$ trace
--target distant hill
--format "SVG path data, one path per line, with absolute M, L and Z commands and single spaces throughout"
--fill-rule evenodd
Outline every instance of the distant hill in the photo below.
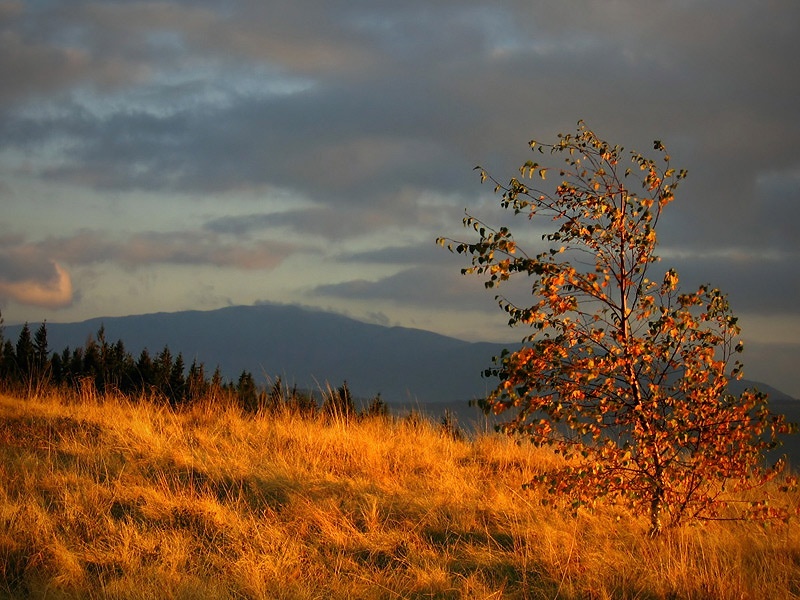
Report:
M 345 380 L 355 396 L 368 397 L 381 393 L 383 399 L 391 403 L 420 404 L 462 402 L 485 395 L 493 386 L 492 381 L 482 378 L 481 373 L 507 345 L 494 343 L 471 343 L 423 330 L 364 323 L 341 315 L 292 305 L 264 304 L 230 307 L 209 311 L 189 311 L 91 319 L 78 323 L 47 323 L 50 350 L 81 346 L 104 325 L 108 342 L 123 341 L 128 352 L 136 357 L 145 347 L 154 356 L 167 344 L 173 354 L 182 353 L 187 365 L 194 359 L 204 363 L 209 371 L 218 366 L 226 377 L 235 380 L 243 370 L 251 371 L 261 383 L 280 375 L 286 383 L 310 390 L 324 388 L 327 383 L 337 387 Z M 773 401 L 792 401 L 789 396 L 764 384 L 736 381 L 737 387 L 754 386 L 769 393 Z M 5 327 L 3 336 L 15 342 L 22 327 L 18 325 Z M 33 333 L 40 323 L 30 323 Z
M 77 323 L 47 323 L 50 350 L 81 346 L 103 325 L 108 342 L 123 341 L 128 352 L 136 357 L 145 347 L 154 356 L 167 344 L 173 354 L 182 353 L 187 366 L 194 359 L 204 363 L 209 372 L 219 365 L 224 376 L 235 380 L 243 370 L 252 371 L 258 383 L 280 375 L 287 384 L 311 390 L 340 385 L 345 379 L 355 396 L 370 397 L 379 393 L 388 402 L 432 402 L 465 401 L 484 394 L 493 386 L 481 376 L 482 370 L 490 366 L 492 357 L 500 353 L 506 345 L 489 343 L 471 343 L 422 330 L 369 324 L 337 314 L 289 305 L 264 304 L 230 307 L 209 311 L 191 311 L 97 318 Z M 4 337 L 15 342 L 22 327 L 18 325 L 4 327 Z M 40 323 L 29 323 L 33 333 Z

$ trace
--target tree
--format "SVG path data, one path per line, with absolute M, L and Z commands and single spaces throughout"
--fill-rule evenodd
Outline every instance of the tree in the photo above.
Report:
M 15 376 L 16 370 L 16 359 L 14 345 L 11 340 L 6 339 L 2 346 L 2 356 L 0 359 L 0 377 L 5 381 L 10 381 Z
M 259 407 L 259 396 L 257 387 L 253 376 L 250 372 L 243 370 L 238 380 L 236 388 L 236 393 L 239 404 L 244 411 L 254 413 L 258 411 Z
M 385 418 L 389 416 L 389 406 L 382 398 L 379 392 L 371 401 L 365 412 L 365 416 L 372 417 Z
M 46 321 L 43 321 L 37 330 L 33 338 L 34 362 L 41 368 L 43 368 L 49 357 L 49 351 L 47 335 Z
M 83 347 L 78 347 L 73 350 L 69 359 L 68 368 L 73 386 L 77 386 L 81 379 L 85 378 L 84 363 L 84 352 Z
M 161 352 L 157 356 L 153 363 L 154 373 L 154 387 L 157 392 L 165 398 L 169 399 L 171 395 L 170 388 L 170 379 L 173 368 L 173 361 L 171 352 L 166 344 Z
M 273 413 L 277 413 L 287 408 L 287 401 L 288 391 L 283 384 L 281 376 L 277 376 L 273 382 L 269 390 L 266 395 L 266 399 L 265 406 L 267 410 Z
M 356 415 L 356 410 L 353 398 L 346 381 L 340 387 L 334 390 L 329 389 L 323 402 L 322 408 L 322 412 L 328 416 L 346 420 Z
M 152 393 L 152 389 L 156 382 L 156 368 L 147 348 L 143 348 L 136 362 L 135 370 L 136 374 L 136 386 L 142 395 L 146 395 Z
M 196 357 L 191 363 L 186 380 L 187 396 L 189 401 L 193 403 L 198 402 L 208 394 L 209 385 L 206 379 L 205 371 L 205 367 L 203 363 L 198 363 Z
M 101 348 L 95 340 L 91 333 L 87 339 L 82 351 L 82 361 L 81 378 L 84 382 L 90 379 L 94 382 L 95 387 L 102 387 L 102 376 L 104 367 L 102 359 L 102 355 Z
M 47 386 L 50 374 L 50 360 L 48 343 L 46 321 L 43 321 L 34 335 L 33 342 L 33 359 L 31 373 L 31 381 L 36 387 L 36 394 L 40 392 Z
M 8 367 L 9 358 L 13 358 L 13 347 L 8 339 L 4 341 L 3 328 L 4 320 L 0 311 L 0 381 L 5 381 L 9 374 Z M 7 354 L 10 350 L 11 355 Z
M 64 370 L 64 365 L 62 361 L 62 354 L 57 352 L 53 352 L 49 360 L 50 367 L 51 371 L 52 383 L 56 388 L 63 382 Z
M 17 371 L 19 379 L 22 382 L 30 384 L 30 375 L 32 371 L 34 363 L 34 346 L 32 341 L 30 327 L 26 321 L 21 330 L 17 341 L 15 354 Z
M 210 380 L 208 390 L 210 399 L 215 400 L 219 400 L 222 395 L 224 387 L 224 383 L 220 368 L 221 367 L 217 366 Z
M 182 404 L 185 399 L 185 389 L 186 385 L 184 373 L 185 371 L 185 365 L 182 353 L 179 353 L 176 358 L 170 370 L 168 385 L 168 396 L 171 404 L 175 406 Z
M 722 292 L 704 284 L 694 293 L 680 294 L 677 273 L 671 269 L 655 281 L 650 273 L 657 261 L 655 225 L 687 171 L 674 169 L 661 141 L 653 143 L 662 158 L 658 162 L 631 151 L 631 167 L 623 166 L 624 148 L 609 145 L 580 123 L 576 135 L 561 135 L 554 145 L 530 143 L 531 149 L 565 158 L 558 168 L 527 161 L 509 184 L 501 184 L 479 167 L 482 181 L 492 180 L 502 208 L 532 220 L 554 223 L 554 231 L 543 236 L 545 251 L 531 256 L 518 246 L 508 227 L 492 228 L 467 213 L 463 224 L 479 233 L 479 241 L 472 243 L 440 238 L 438 242 L 455 252 L 471 255 L 472 266 L 461 272 L 486 276 L 485 287 L 494 288 L 517 276 L 529 276 L 534 303 L 527 307 L 498 294 L 498 304 L 509 316 L 509 324 L 533 329 L 517 351 L 505 352 L 485 374 L 499 377 L 499 385 L 486 400 L 485 408 L 496 413 L 517 410 L 503 430 L 527 434 L 535 444 L 548 444 L 565 457 L 564 465 L 537 479 L 553 494 L 570 497 L 573 508 L 592 506 L 599 497 L 649 513 L 651 534 L 660 533 L 663 523 L 677 524 L 687 519 L 718 519 L 741 491 L 757 487 L 782 473 L 783 461 L 763 469 L 762 453 L 778 444 L 777 436 L 792 430 L 783 417 L 768 413 L 765 395 L 749 389 L 737 397 L 726 389 L 730 378 L 741 378 L 739 327 Z M 772 517 L 780 513 L 763 502 L 750 504 L 748 513 Z

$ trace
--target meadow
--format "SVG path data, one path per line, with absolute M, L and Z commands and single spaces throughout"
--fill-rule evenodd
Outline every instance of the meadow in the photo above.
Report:
M 47 394 L 30 399 L 0 394 L 0 598 L 229 599 L 500 599 L 779 599 L 800 597 L 800 522 L 765 524 L 725 521 L 671 529 L 655 539 L 647 537 L 648 521 L 608 506 L 574 516 L 541 504 L 543 491 L 522 485 L 560 459 L 548 451 L 492 433 L 460 438 L 425 419 L 302 417 L 290 411 L 248 414 L 232 403 L 201 401 L 174 411 L 169 405 L 114 396 Z

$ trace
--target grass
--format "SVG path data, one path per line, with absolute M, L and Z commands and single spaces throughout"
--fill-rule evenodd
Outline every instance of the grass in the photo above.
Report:
M 648 522 L 618 510 L 604 509 L 571 517 L 540 505 L 540 491 L 522 489 L 522 484 L 557 458 L 545 451 L 492 434 L 461 441 L 442 434 L 435 425 L 379 418 L 349 422 L 303 419 L 290 415 L 243 416 L 239 410 L 224 406 L 197 406 L 179 413 L 149 403 L 110 398 L 72 402 L 56 397 L 27 400 L 0 395 L 0 598 L 387 599 L 511 598 L 516 599 L 779 599 L 800 597 L 800 527 L 797 521 L 763 527 L 755 524 L 719 523 L 671 530 L 655 540 L 646 537 Z

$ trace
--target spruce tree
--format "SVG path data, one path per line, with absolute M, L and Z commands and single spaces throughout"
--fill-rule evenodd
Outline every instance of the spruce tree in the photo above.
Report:
M 169 382 L 169 396 L 171 403 L 175 406 L 182 404 L 185 398 L 185 376 L 184 378 L 185 365 L 183 357 L 179 352 L 174 362 L 170 371 Z
M 0 359 L 0 376 L 4 381 L 8 382 L 15 376 L 16 366 L 16 359 L 14 346 L 11 340 L 5 340 L 2 347 L 2 356 Z
M 237 397 L 240 405 L 246 412 L 256 412 L 258 409 L 258 397 L 256 385 L 253 376 L 250 372 L 243 371 L 239 377 L 236 389 Z
M 20 381 L 26 381 L 30 375 L 34 361 L 34 346 L 31 337 L 30 327 L 26 321 L 20 332 L 16 346 L 16 367 L 17 375 Z
M 155 384 L 155 367 L 147 349 L 143 348 L 136 363 L 136 385 L 140 393 L 144 394 L 150 391 Z
M 48 345 L 46 321 L 43 321 L 35 333 L 33 340 L 33 347 L 34 355 L 33 362 L 38 375 L 42 376 L 46 369 L 49 359 L 49 350 Z

